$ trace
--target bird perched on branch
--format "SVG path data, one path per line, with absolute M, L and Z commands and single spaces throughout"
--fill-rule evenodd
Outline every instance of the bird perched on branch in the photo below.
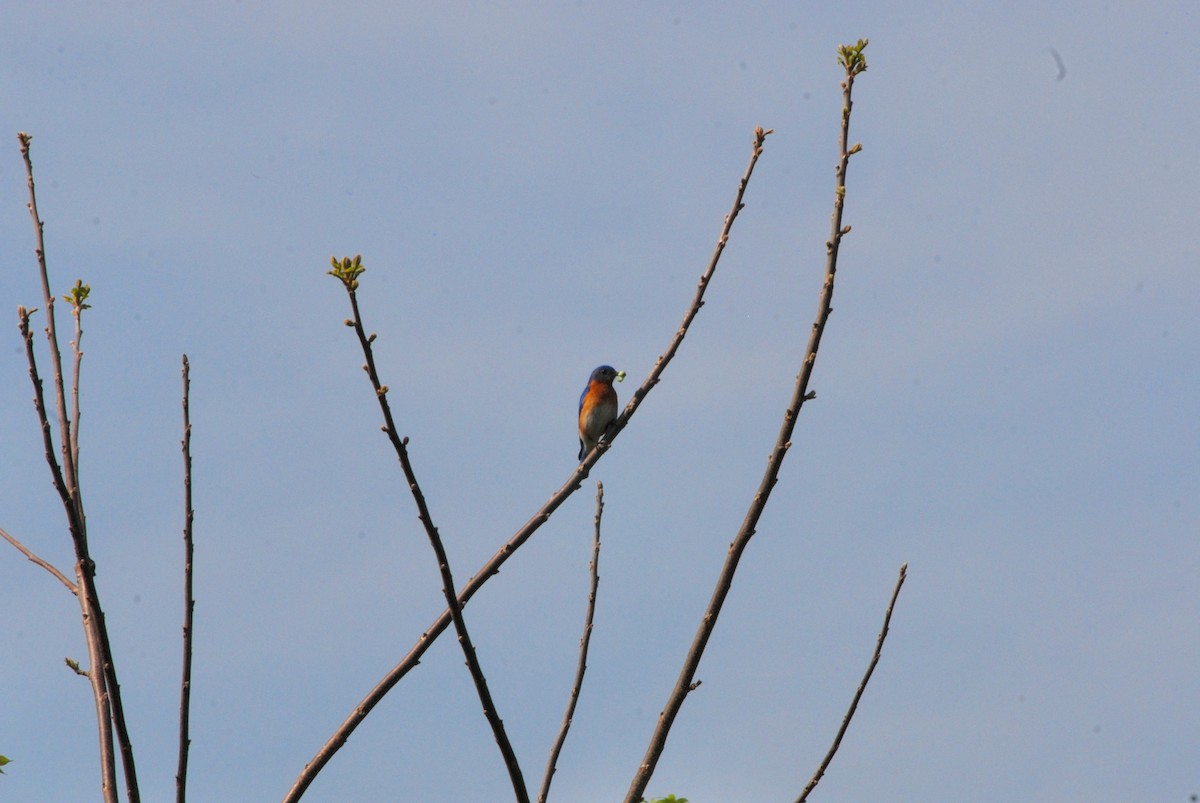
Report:
M 594 448 L 609 425 L 618 417 L 618 398 L 612 384 L 614 379 L 619 382 L 625 378 L 625 371 L 619 371 L 608 365 L 602 365 L 593 371 L 580 398 L 579 407 L 579 419 L 580 450 L 577 458 L 581 461 Z

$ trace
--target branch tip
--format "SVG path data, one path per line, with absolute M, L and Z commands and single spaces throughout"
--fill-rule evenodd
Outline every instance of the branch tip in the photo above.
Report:
M 331 257 L 332 269 L 326 273 L 333 276 L 343 283 L 348 292 L 354 293 L 358 286 L 358 277 L 365 272 L 365 268 L 362 264 L 362 255 L 356 255 L 353 259 L 344 256 L 340 261 L 335 257 Z

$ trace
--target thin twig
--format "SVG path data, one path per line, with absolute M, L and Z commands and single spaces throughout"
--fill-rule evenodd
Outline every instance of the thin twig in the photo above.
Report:
M 192 500 L 192 463 L 190 450 L 191 430 L 189 406 L 190 394 L 190 366 L 186 353 L 182 358 L 182 400 L 183 434 L 181 445 L 183 464 L 184 514 L 183 540 L 184 544 L 184 577 L 183 581 L 184 605 L 182 632 L 183 644 L 179 731 L 178 759 L 176 781 L 176 803 L 185 803 L 187 774 L 190 741 L 189 732 L 194 600 L 193 593 L 193 526 L 194 512 Z
M 87 306 L 77 297 L 72 309 L 75 326 L 75 337 L 70 343 L 73 353 L 73 371 L 71 388 L 72 408 L 68 441 L 70 446 L 72 470 L 75 478 L 75 490 L 73 494 L 78 515 L 81 521 L 84 517 L 80 481 L 80 443 L 79 438 L 80 416 L 79 393 L 83 353 L 82 348 L 82 310 Z M 82 287 L 81 280 L 76 287 Z
M 79 592 L 77 586 L 59 570 L 51 564 L 38 556 L 5 530 L 0 527 L 0 536 L 24 554 L 28 560 L 40 566 L 60 581 L 73 594 L 77 596 Z
M 550 517 L 581 485 L 595 463 L 627 423 L 649 391 L 657 382 L 685 336 L 690 325 L 703 303 L 704 293 L 726 244 L 733 222 L 743 205 L 741 200 L 767 135 L 772 132 L 757 129 L 750 164 L 741 180 L 731 212 L 726 216 L 717 246 L 682 322 L 665 352 L 658 358 L 650 374 L 633 396 L 620 417 L 611 425 L 604 441 L 581 462 L 564 484 L 557 489 L 543 505 L 467 582 L 458 592 L 457 601 L 462 607 Z M 447 608 L 427 629 L 403 658 L 362 699 L 298 775 L 282 803 L 294 803 L 299 800 L 318 774 L 380 701 L 416 665 L 429 647 L 451 625 L 451 613 Z
M 837 244 L 844 233 L 841 224 L 847 160 L 846 137 L 849 122 L 850 94 L 854 73 L 847 67 L 842 125 L 841 154 L 837 175 L 838 182 L 833 215 L 833 236 L 827 246 L 826 274 L 817 314 L 791 400 L 784 416 L 780 431 L 760 484 L 742 524 L 730 546 L 711 598 L 699 625 L 675 685 L 659 717 L 646 752 L 627 793 L 625 803 L 635 803 L 641 799 L 664 749 L 669 732 L 687 695 L 699 685 L 694 680 L 696 671 L 730 589 L 741 557 L 754 534 L 759 520 L 777 480 L 784 456 L 791 445 L 791 437 L 800 408 L 811 397 L 807 389 L 823 330 L 830 313 L 836 268 Z
M 336 259 L 334 275 L 341 278 L 349 296 L 353 313 L 352 325 L 357 335 L 366 360 L 365 368 L 372 384 L 385 421 L 383 429 L 393 446 L 418 509 L 418 517 L 423 525 L 437 561 L 443 590 L 464 657 L 483 709 L 506 766 L 518 803 L 529 803 L 529 797 L 520 766 L 496 707 L 467 628 L 457 596 L 448 557 L 419 485 L 407 449 L 408 439 L 399 436 L 388 400 L 388 388 L 380 382 L 371 346 L 375 336 L 366 336 L 357 300 L 357 277 L 362 271 L 360 258 L 356 258 L 352 264 L 348 259 L 344 264 L 345 273 L 338 274 Z
M 64 474 L 54 452 L 53 432 L 49 420 L 44 398 L 43 383 L 38 370 L 31 326 L 31 316 L 34 311 L 18 306 L 19 329 L 25 346 L 30 378 L 34 389 L 34 404 L 43 438 L 44 455 L 51 472 L 53 484 L 67 512 L 69 529 L 74 540 L 77 525 L 74 507 Z
M 868 683 L 880 659 L 883 645 L 889 631 L 890 621 L 898 596 L 906 578 L 907 562 L 900 567 L 898 579 L 886 610 L 882 628 L 877 638 L 876 645 L 872 658 L 843 719 L 841 725 L 829 750 L 820 765 L 814 773 L 796 803 L 804 803 L 812 791 L 818 784 L 838 750 Z
M 605 451 L 624 427 L 651 388 L 660 381 L 660 377 L 680 346 L 693 320 L 704 303 L 703 298 L 725 248 L 734 223 L 744 205 L 743 198 L 758 159 L 762 155 L 765 138 L 775 132 L 756 127 L 750 160 L 738 187 L 732 207 L 726 215 L 716 244 L 707 266 L 700 278 L 692 301 L 667 349 L 658 357 L 648 377 L 631 397 L 621 415 L 611 424 L 602 441 L 596 457 Z M 596 461 L 585 461 L 588 468 Z
M 538 803 L 546 803 L 551 782 L 556 769 L 556 764 L 567 736 L 581 691 L 582 684 L 587 666 L 587 658 L 593 626 L 594 614 L 599 581 L 598 564 L 600 552 L 601 523 L 603 511 L 603 484 L 597 481 L 596 509 L 594 520 L 594 539 L 592 560 L 590 566 L 591 582 L 583 631 L 580 641 L 579 656 L 576 673 L 563 720 L 548 759 L 540 792 L 538 796 Z

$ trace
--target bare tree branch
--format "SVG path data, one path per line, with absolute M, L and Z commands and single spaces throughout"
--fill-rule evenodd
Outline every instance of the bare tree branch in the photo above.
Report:
M 743 205 L 742 198 L 762 148 L 764 138 L 772 132 L 758 128 L 756 132 L 750 162 L 740 183 L 732 209 L 726 216 L 715 251 L 700 281 L 691 304 L 667 349 L 657 360 L 650 374 L 633 396 L 620 416 L 610 427 L 605 439 L 572 472 L 571 476 L 525 524 L 470 578 L 457 595 L 458 604 L 464 607 L 484 583 L 497 573 L 508 558 L 540 528 L 567 498 L 580 488 L 593 466 L 627 423 L 673 357 L 703 303 L 703 296 L 726 244 L 732 225 Z M 416 665 L 429 647 L 451 623 L 451 613 L 448 608 L 427 629 L 404 657 L 356 706 L 301 772 L 284 799 L 284 803 L 294 803 L 299 800 L 318 774 L 382 698 Z
M 662 373 L 679 348 L 692 322 L 704 304 L 703 297 L 726 246 L 733 224 L 744 205 L 743 198 L 758 159 L 762 155 L 765 138 L 775 132 L 756 127 L 750 161 L 739 183 L 733 204 L 726 216 L 715 247 L 705 271 L 700 278 L 692 301 L 667 349 L 658 357 L 650 374 L 630 399 L 621 415 L 610 426 L 601 443 L 605 445 L 597 451 L 602 454 L 625 426 L 651 388 L 657 384 Z M 586 461 L 589 468 L 595 461 Z
M 883 645 L 889 631 L 890 622 L 895 604 L 906 577 L 907 562 L 900 567 L 898 579 L 886 610 L 882 628 L 877 638 L 876 645 L 872 658 L 844 717 L 841 725 L 829 750 L 818 768 L 814 773 L 796 803 L 804 803 L 812 791 L 816 787 L 838 750 L 868 683 L 880 659 Z
M 79 393 L 83 353 L 82 348 L 82 310 L 89 307 L 85 302 L 90 289 L 78 279 L 70 295 L 63 298 L 72 305 L 72 312 L 75 323 L 75 337 L 70 343 L 73 354 L 73 372 L 71 388 L 71 396 L 72 408 L 68 441 L 70 448 L 73 471 L 76 478 L 74 498 L 80 518 L 84 518 L 80 485 L 78 479 L 80 471 L 79 436 L 80 416 Z
M 35 390 L 35 402 L 53 481 L 63 503 L 76 555 L 76 585 L 91 666 L 88 676 L 92 685 L 99 731 L 102 790 L 106 803 L 115 803 L 116 789 L 113 740 L 114 727 L 120 748 L 129 803 L 140 803 L 135 766 L 104 617 L 94 580 L 95 566 L 89 551 L 76 458 L 78 454 L 78 430 L 72 426 L 67 407 L 61 355 L 57 338 L 54 311 L 55 300 L 50 288 L 45 256 L 44 227 L 38 212 L 30 148 L 32 137 L 22 131 L 18 136 L 25 165 L 30 200 L 27 205 L 35 226 L 36 251 L 47 314 L 47 333 L 55 384 L 62 464 L 54 456 L 52 433 L 44 402 L 41 379 L 38 375 L 29 325 L 29 312 L 23 306 L 18 308 L 22 336 L 25 341 L 31 379 Z M 80 281 L 71 295 L 76 316 L 85 308 L 86 291 Z M 79 328 L 76 343 L 76 381 L 82 352 L 78 350 Z M 72 395 L 77 398 L 77 384 Z
M 111 701 L 112 718 L 120 751 L 128 801 L 132 803 L 140 803 L 140 796 L 133 750 L 123 709 L 123 704 L 104 615 L 94 583 L 94 562 L 88 557 L 87 562 L 87 569 L 83 576 L 84 580 L 83 587 L 87 588 L 88 594 L 94 614 L 103 660 L 102 666 L 104 671 L 106 688 Z
M 87 581 L 90 561 L 80 559 L 80 536 L 81 524 L 61 467 L 54 453 L 52 430 L 46 410 L 43 393 L 43 384 L 38 371 L 30 324 L 30 311 L 21 305 L 18 309 L 20 331 L 25 344 L 30 376 L 34 389 L 34 403 L 43 437 L 45 456 L 52 475 L 52 480 L 63 504 L 76 554 L 75 570 L 76 582 L 70 584 L 79 601 L 86 642 L 88 649 L 90 670 L 86 673 L 91 685 L 97 714 L 102 791 L 106 803 L 115 803 L 117 794 L 112 726 L 112 710 L 105 673 L 102 669 L 104 662 L 100 641 L 92 625 L 94 617 L 92 599 L 94 588 Z M 22 140 L 23 146 L 27 148 L 29 140 Z
M 183 647 L 180 701 L 178 758 L 176 781 L 176 803 L 184 803 L 186 795 L 187 772 L 190 742 L 189 731 L 194 602 L 193 593 L 193 529 L 194 511 L 192 501 L 192 463 L 190 450 L 191 432 L 189 404 L 190 400 L 190 365 L 186 353 L 182 358 L 182 400 L 183 434 L 181 445 L 183 461 L 184 517 L 183 537 L 184 547 L 184 577 L 183 581 L 184 607 L 182 631 Z
M 55 454 L 52 430 L 44 400 L 43 384 L 37 367 L 36 356 L 32 338 L 31 315 L 37 309 L 31 310 L 19 305 L 18 310 L 19 328 L 25 347 L 29 373 L 34 389 L 34 404 L 43 438 L 44 454 L 52 476 L 52 482 L 67 512 L 68 522 L 73 539 L 75 538 L 76 520 L 75 511 L 65 477 Z
M 548 759 L 540 792 L 538 796 L 538 803 L 546 803 L 551 782 L 556 769 L 556 764 L 567 736 L 578 700 L 587 666 L 587 658 L 592 630 L 599 579 L 598 566 L 600 551 L 601 522 L 603 511 L 603 484 L 597 481 L 596 509 L 594 520 L 594 533 L 593 554 L 590 566 L 591 580 L 584 626 L 580 642 L 577 670 L 562 723 Z
M 0 527 L 0 535 L 23 554 L 32 562 L 40 566 L 64 584 L 71 593 L 77 596 L 79 592 L 77 586 L 72 582 L 59 570 L 51 564 L 38 556 L 17 539 Z
M 78 279 L 69 295 L 63 298 L 72 304 L 72 313 L 75 319 L 75 339 L 71 344 L 74 355 L 74 366 L 71 390 L 74 413 L 70 423 L 68 445 L 74 474 L 72 499 L 78 527 L 77 554 L 83 570 L 84 582 L 91 605 L 90 621 L 95 623 L 95 636 L 100 643 L 106 687 L 111 700 L 111 713 L 122 760 L 122 767 L 125 774 L 127 795 L 130 803 L 140 803 L 140 795 L 137 784 L 134 757 L 126 723 L 121 695 L 104 615 L 94 583 L 95 565 L 91 558 L 87 539 L 86 520 L 82 499 L 79 456 L 79 382 L 83 353 L 80 347 L 82 332 L 82 311 L 90 307 L 86 302 L 91 289 Z
M 44 223 L 39 216 L 30 150 L 31 136 L 21 131 L 18 136 L 22 156 L 25 164 L 29 199 L 27 206 L 35 227 L 36 257 L 38 262 L 47 322 L 46 333 L 51 354 L 56 393 L 56 406 L 59 416 L 61 443 L 63 458 L 63 474 L 69 496 L 73 497 L 75 491 L 74 482 L 76 477 L 70 440 L 71 429 L 68 416 L 60 350 L 56 330 L 56 317 L 54 311 L 55 298 L 50 288 L 44 242 Z
M 399 436 L 388 400 L 388 388 L 380 382 L 371 346 L 376 336 L 367 336 L 363 326 L 356 293 L 359 275 L 363 272 L 360 256 L 353 259 L 333 260 L 334 268 L 330 273 L 341 280 L 348 293 L 353 313 L 352 325 L 357 335 L 366 360 L 365 368 L 372 384 L 385 421 L 384 430 L 395 450 L 418 510 L 418 517 L 424 527 L 438 563 L 443 590 L 464 657 L 486 717 L 505 763 L 518 803 L 529 803 L 528 793 L 520 766 L 492 697 L 465 622 L 457 596 L 448 557 L 419 485 L 407 450 L 408 438 Z
M 864 62 L 856 70 L 845 64 L 847 77 L 843 84 L 844 94 L 841 139 L 831 238 L 827 245 L 826 273 L 817 314 L 791 400 L 785 414 L 776 443 L 759 486 L 744 520 L 730 547 L 711 598 L 703 616 L 676 683 L 660 715 L 645 755 L 632 781 L 625 799 L 626 803 L 635 803 L 641 799 L 665 746 L 669 732 L 686 697 L 698 685 L 694 680 L 695 673 L 729 591 L 741 557 L 756 531 L 756 527 L 778 477 L 784 456 L 791 445 L 791 437 L 799 411 L 804 402 L 812 398 L 807 389 L 823 330 L 830 313 L 840 238 L 850 229 L 843 229 L 841 222 L 845 191 L 845 176 L 850 152 L 846 149 L 850 112 L 850 94 L 854 76 L 866 68 Z M 865 42 L 860 40 L 858 48 L 860 58 Z

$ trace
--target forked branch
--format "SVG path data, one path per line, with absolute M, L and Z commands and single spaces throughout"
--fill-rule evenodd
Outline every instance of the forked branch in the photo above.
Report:
M 23 307 L 17 309 L 35 396 L 34 400 L 53 482 L 63 504 L 75 552 L 75 587 L 91 664 L 87 673 L 92 686 L 99 734 L 102 793 L 106 803 L 115 803 L 117 795 L 113 743 L 113 729 L 120 749 L 129 803 L 140 802 L 133 752 L 126 725 L 120 691 L 103 612 L 94 580 L 95 566 L 89 550 L 79 477 L 78 386 L 82 356 L 80 345 L 82 330 L 81 317 L 89 290 L 80 280 L 65 299 L 72 304 L 76 325 L 74 348 L 74 384 L 72 390 L 75 420 L 68 409 L 63 368 L 54 315 L 55 298 L 51 292 L 45 254 L 44 225 L 39 215 L 30 149 L 32 137 L 22 132 L 18 136 L 25 166 L 29 196 L 28 208 L 35 227 L 36 250 L 47 320 L 46 331 L 54 382 L 61 460 L 55 456 L 52 429 L 46 407 L 30 331 L 30 311 Z
M 642 797 L 664 749 L 669 732 L 687 695 L 698 686 L 693 678 L 729 591 L 741 557 L 756 531 L 756 527 L 776 483 L 783 459 L 791 445 L 791 438 L 799 412 L 804 402 L 814 397 L 807 390 L 825 324 L 832 310 L 831 303 L 837 264 L 838 243 L 849 228 L 842 227 L 846 169 L 851 152 L 847 148 L 853 78 L 867 67 L 860 53 L 867 43 L 861 40 L 857 45 L 858 61 L 842 62 L 847 76 L 843 84 L 844 102 L 831 240 L 827 243 L 826 271 L 816 317 L 790 402 L 763 476 L 742 524 L 730 546 L 711 598 L 702 618 L 675 685 L 660 715 L 644 757 L 634 776 L 625 799 L 626 803 L 637 803 Z
M 732 209 L 726 216 L 715 250 L 701 278 L 691 303 L 667 348 L 657 360 L 651 372 L 633 396 L 598 448 L 592 451 L 572 472 L 568 479 L 528 521 L 470 578 L 457 595 L 458 605 L 463 606 L 550 517 L 581 485 L 595 463 L 607 450 L 615 437 L 625 426 L 672 359 L 703 303 L 704 294 L 726 245 L 733 223 L 744 204 L 742 200 L 765 139 L 772 132 L 757 128 L 749 164 L 739 184 Z M 294 803 L 300 799 L 317 775 L 383 697 L 418 663 L 425 652 L 451 623 L 452 615 L 449 607 L 430 625 L 400 662 L 361 700 L 301 772 L 284 799 L 284 803 Z
M 74 483 L 77 478 L 73 460 L 74 451 L 71 447 L 70 438 L 72 431 L 68 413 L 60 347 L 56 332 L 55 297 L 50 288 L 44 239 L 44 224 L 39 215 L 30 149 L 32 136 L 21 131 L 18 136 L 22 158 L 25 164 L 29 199 L 27 206 L 35 227 L 35 252 L 38 263 L 46 317 L 46 334 L 51 356 L 52 373 L 55 381 L 55 400 L 58 413 L 63 465 L 62 478 L 66 482 L 64 504 L 71 504 L 76 490 Z

